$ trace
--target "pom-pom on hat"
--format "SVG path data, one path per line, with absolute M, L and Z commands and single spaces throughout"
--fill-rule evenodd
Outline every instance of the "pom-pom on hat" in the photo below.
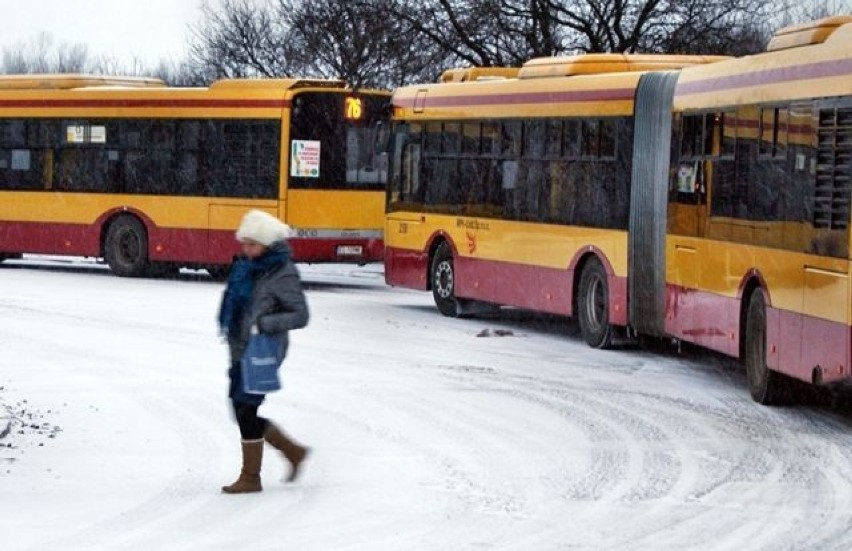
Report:
M 265 212 L 257 210 L 251 210 L 244 215 L 235 237 L 240 241 L 252 241 L 267 246 L 277 241 L 281 241 L 291 236 L 292 232 L 291 227 L 282 222 L 277 218 Z

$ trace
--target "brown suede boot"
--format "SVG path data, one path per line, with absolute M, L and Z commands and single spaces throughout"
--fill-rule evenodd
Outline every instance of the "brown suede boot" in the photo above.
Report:
M 230 485 L 222 487 L 222 492 L 230 494 L 257 492 L 262 491 L 260 476 L 264 442 L 261 438 L 256 440 L 241 440 L 242 454 L 242 467 L 239 478 L 235 482 Z
M 310 449 L 302 446 L 292 441 L 277 427 L 272 422 L 268 422 L 267 427 L 264 432 L 264 439 L 275 448 L 282 452 L 286 460 L 290 463 L 291 469 L 285 482 L 292 482 L 298 477 L 300 466 L 309 453 Z

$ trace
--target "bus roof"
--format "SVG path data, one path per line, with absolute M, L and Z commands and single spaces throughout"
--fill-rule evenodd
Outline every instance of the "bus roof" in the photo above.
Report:
M 487 78 L 475 80 L 451 79 L 450 75 L 433 84 L 402 86 L 395 91 L 392 102 L 397 116 L 427 119 L 461 119 L 482 117 L 567 116 L 592 113 L 598 116 L 620 116 L 632 113 L 635 91 L 642 73 L 651 70 L 673 70 L 693 65 L 708 64 L 730 58 L 722 56 L 607 54 L 585 54 L 578 56 L 541 58 L 532 60 L 519 69 L 517 78 Z M 482 68 L 485 75 L 499 68 Z
M 844 25 L 852 22 L 852 16 L 835 16 L 804 23 L 785 27 L 777 31 L 767 46 L 767 51 L 773 51 L 823 43 L 837 30 Z
M 440 77 L 439 82 L 447 83 L 450 82 L 463 82 L 481 80 L 487 80 L 513 78 L 517 76 L 519 69 L 515 67 L 468 67 L 464 68 L 454 68 L 444 71 Z
M 849 77 L 852 65 L 849 52 L 852 45 L 852 16 L 818 21 L 788 28 L 809 32 L 831 27 L 831 32 L 817 42 L 810 44 L 803 42 L 796 47 L 770 49 L 770 51 L 705 66 L 688 68 L 681 73 L 676 87 L 675 106 L 679 109 L 690 109 L 694 108 L 715 109 L 742 104 L 784 102 L 821 96 L 828 97 L 852 94 L 852 81 Z M 792 30 L 781 36 L 796 36 L 799 31 Z M 831 22 L 826 28 L 825 21 Z
M 523 79 L 611 73 L 670 70 L 696 65 L 711 63 L 730 58 L 725 56 L 645 54 L 600 53 L 570 56 L 539 58 L 531 60 L 524 64 L 518 74 L 518 78 Z
M 23 74 L 19 75 L 0 75 L 0 89 L 11 90 L 46 89 L 70 89 L 92 87 L 128 87 L 135 88 L 158 87 L 165 87 L 166 83 L 160 79 L 145 77 L 111 76 L 80 74 Z
M 269 78 L 271 79 L 225 79 L 216 81 L 210 84 L 210 90 L 228 90 L 251 89 L 265 88 L 282 90 L 311 87 L 314 88 L 338 88 L 342 89 L 347 86 L 343 80 L 287 78 L 279 79 Z

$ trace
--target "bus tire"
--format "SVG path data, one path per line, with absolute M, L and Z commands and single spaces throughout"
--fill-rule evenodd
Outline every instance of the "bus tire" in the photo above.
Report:
M 765 405 L 779 405 L 787 403 L 790 398 L 790 381 L 782 374 L 768 368 L 766 360 L 766 341 L 767 337 L 765 300 L 760 289 L 755 289 L 750 296 L 745 319 L 744 360 L 750 393 L 755 402 Z
M 438 309 L 444 316 L 453 317 L 459 317 L 459 302 L 455 296 L 455 277 L 453 257 L 451 247 L 444 241 L 438 247 L 432 260 L 430 271 L 430 282 L 434 301 Z
M 146 274 L 149 266 L 148 257 L 148 240 L 144 226 L 136 217 L 124 215 L 118 218 L 109 225 L 105 240 L 105 258 L 112 272 L 121 277 L 140 277 Z
M 596 258 L 590 258 L 583 267 L 579 283 L 577 307 L 578 309 L 577 316 L 581 334 L 586 343 L 593 348 L 603 349 L 608 348 L 612 345 L 613 329 L 609 322 L 609 297 L 607 275 L 600 261 Z

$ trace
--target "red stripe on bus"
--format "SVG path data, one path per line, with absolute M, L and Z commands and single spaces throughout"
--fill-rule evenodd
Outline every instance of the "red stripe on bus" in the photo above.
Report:
M 427 95 L 423 98 L 410 97 L 404 98 L 394 98 L 392 102 L 394 107 L 412 107 L 416 106 L 431 107 L 448 107 L 511 104 L 532 104 L 574 102 L 633 100 L 635 96 L 635 88 L 621 88 L 617 89 L 566 91 L 538 92 L 507 94 L 480 95 L 462 96 L 431 96 Z
M 5 108 L 243 108 L 247 109 L 256 108 L 288 108 L 292 105 L 290 100 L 248 100 L 186 99 L 63 99 L 0 99 L 0 109 Z
M 697 81 L 682 83 L 678 83 L 676 90 L 676 95 L 685 95 L 728 90 L 747 87 L 762 86 L 791 82 L 848 75 L 852 70 L 852 59 L 834 60 L 810 64 L 805 64 L 750 72 L 745 74 L 718 77 Z

